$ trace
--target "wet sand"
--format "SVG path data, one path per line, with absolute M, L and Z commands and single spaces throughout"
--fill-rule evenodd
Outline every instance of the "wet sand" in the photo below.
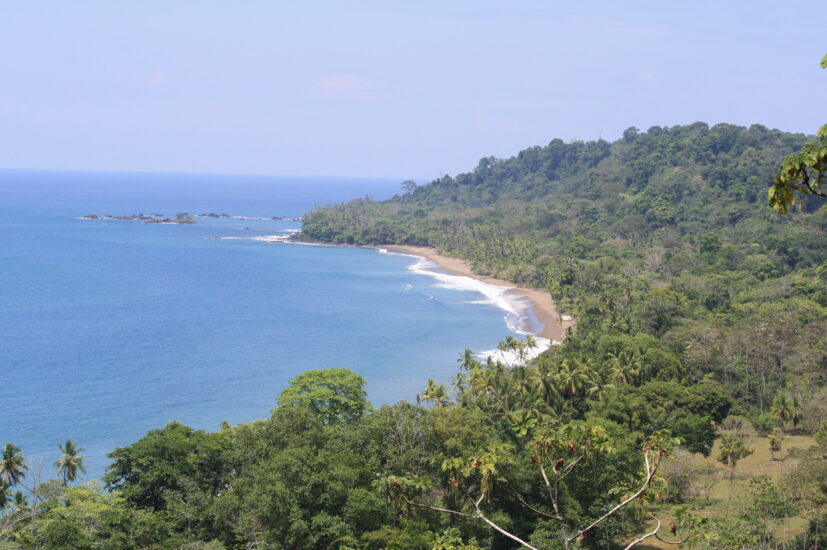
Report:
M 570 321 L 558 322 L 559 314 L 555 305 L 549 293 L 543 290 L 523 287 L 508 281 L 491 277 L 481 276 L 473 272 L 469 264 L 462 260 L 437 253 L 434 248 L 402 245 L 389 245 L 381 247 L 390 252 L 423 257 L 435 263 L 440 269 L 453 274 L 470 277 L 487 283 L 510 288 L 509 292 L 514 293 L 531 303 L 533 315 L 544 325 L 543 330 L 536 335 L 554 341 L 562 341 L 565 328 L 574 324 Z

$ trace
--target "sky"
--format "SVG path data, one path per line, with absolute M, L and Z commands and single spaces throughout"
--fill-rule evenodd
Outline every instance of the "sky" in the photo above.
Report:
M 143 0 L 139 2 L 0 0 L 0 168 L 236 173 L 429 179 L 472 169 L 483 156 L 509 157 L 526 147 L 562 140 L 618 139 L 627 127 L 670 126 L 694 122 L 752 124 L 811 134 L 827 120 L 827 72 L 818 66 L 827 49 L 825 0 L 809 1 L 503 1 L 275 1 Z

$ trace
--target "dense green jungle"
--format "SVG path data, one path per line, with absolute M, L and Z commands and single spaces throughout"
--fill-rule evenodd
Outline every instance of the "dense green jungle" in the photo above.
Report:
M 827 218 L 819 180 L 827 161 L 827 130 L 816 138 L 765 128 L 699 124 L 626 130 L 618 141 L 564 142 L 558 139 L 505 159 L 484 157 L 472 171 L 420 185 L 407 181 L 396 197 L 380 203 L 367 198 L 315 209 L 305 216 L 299 239 L 353 245 L 402 244 L 428 246 L 468 262 L 475 272 L 550 291 L 561 312 L 576 319 L 563 342 L 533 359 L 506 365 L 494 356 L 482 361 L 457 341 L 457 373 L 451 388 L 424 379 L 418 402 L 371 407 L 358 374 L 335 368 L 305 372 L 280 394 L 270 418 L 209 433 L 173 422 L 110 454 L 111 464 L 101 484 L 77 482 L 83 465 L 79 449 L 69 440 L 56 464 L 60 480 L 34 481 L 21 450 L 7 443 L 0 464 L 0 549 L 513 549 L 709 548 L 714 549 L 827 549 Z M 804 173 L 787 159 L 809 145 L 819 156 Z M 519 354 L 534 344 L 511 337 L 500 346 Z M 768 206 L 768 190 L 782 185 L 783 202 Z M 813 176 L 807 188 L 794 183 L 802 174 Z

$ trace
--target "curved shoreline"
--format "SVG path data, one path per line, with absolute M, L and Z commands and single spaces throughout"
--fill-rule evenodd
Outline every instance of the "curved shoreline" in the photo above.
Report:
M 490 284 L 509 288 L 508 292 L 515 294 L 530 304 L 532 313 L 544 327 L 536 336 L 558 342 L 562 341 L 565 329 L 572 325 L 573 321 L 558 321 L 560 316 L 554 303 L 549 293 L 543 290 L 523 287 L 506 280 L 489 277 L 481 276 L 473 272 L 469 264 L 463 260 L 438 253 L 435 249 L 427 247 L 404 245 L 385 245 L 377 248 L 386 249 L 388 252 L 422 257 L 436 264 L 438 268 L 451 274 L 469 277 Z

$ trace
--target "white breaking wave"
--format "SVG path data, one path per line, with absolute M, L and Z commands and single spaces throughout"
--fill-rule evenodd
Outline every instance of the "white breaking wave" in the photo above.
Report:
M 523 298 L 508 292 L 515 287 L 497 285 L 479 280 L 471 277 L 438 271 L 439 266 L 428 259 L 410 254 L 400 254 L 393 252 L 392 254 L 417 258 L 416 262 L 407 268 L 416 274 L 432 277 L 438 281 L 436 286 L 453 290 L 461 290 L 480 293 L 486 298 L 482 300 L 475 300 L 470 303 L 492 305 L 499 308 L 505 312 L 504 320 L 509 330 L 518 334 L 533 334 L 527 327 L 531 303 Z M 539 347 L 543 347 L 544 352 L 552 343 L 545 338 L 534 337 Z M 541 339 L 545 344 L 540 344 Z
M 468 276 L 451 274 L 437 271 L 438 265 L 422 257 L 414 256 L 419 260 L 407 268 L 417 274 L 430 276 L 438 280 L 437 287 L 448 289 L 475 292 L 483 295 L 486 299 L 473 301 L 478 303 L 496 306 L 506 313 L 505 320 L 508 327 L 511 331 L 521 334 L 529 334 L 525 327 L 530 304 L 524 300 L 507 292 L 514 287 L 494 285 Z
M 270 243 L 290 243 L 289 239 L 291 238 L 294 233 L 299 230 L 287 229 L 278 234 L 240 237 L 241 236 L 225 236 L 215 237 L 219 240 L 251 240 Z M 239 230 L 249 230 L 249 228 L 232 228 Z
M 502 352 L 498 349 L 490 350 L 481 352 L 476 355 L 485 361 L 490 355 L 493 359 L 501 362 L 508 366 L 514 366 L 519 365 L 526 361 L 533 359 L 548 349 L 553 345 L 560 343 L 541 337 L 534 337 L 536 346 L 530 349 L 526 349 L 522 357 L 519 353 L 512 351 L 508 351 Z
M 439 271 L 437 264 L 420 256 L 396 253 L 391 254 L 414 257 L 417 261 L 407 268 L 415 274 L 430 276 L 438 281 L 436 286 L 447 289 L 476 292 L 484 296 L 484 300 L 475 300 L 470 303 L 496 306 L 505 312 L 504 320 L 509 330 L 515 333 L 523 335 L 533 334 L 527 327 L 531 304 L 528 300 L 509 292 L 513 287 L 497 285 L 466 276 L 447 273 Z M 535 347 L 530 349 L 526 349 L 522 357 L 516 352 L 501 352 L 497 349 L 480 352 L 476 355 L 484 359 L 490 356 L 510 366 L 516 365 L 534 358 L 554 345 L 560 343 L 534 335 Z M 385 254 L 390 253 L 385 249 L 379 249 L 379 253 Z
M 286 242 L 292 236 L 288 235 L 264 235 L 260 236 L 252 237 L 249 239 L 263 242 L 274 243 L 281 243 Z

